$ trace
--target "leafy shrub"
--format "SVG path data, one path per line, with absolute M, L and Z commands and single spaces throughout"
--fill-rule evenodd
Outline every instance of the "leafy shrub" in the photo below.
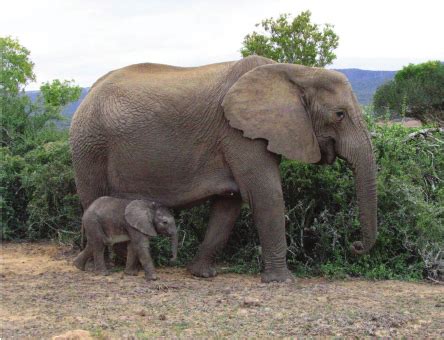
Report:
M 80 204 L 76 192 L 66 132 L 65 137 L 61 140 L 46 143 L 38 146 L 23 156 L 13 156 L 9 154 L 6 148 L 2 148 L 1 167 L 1 182 L 2 236 L 3 240 L 20 239 L 34 240 L 43 239 L 76 240 L 79 236 L 79 229 L 81 213 Z
M 25 192 L 22 188 L 20 175 L 26 164 L 24 159 L 20 156 L 12 155 L 8 148 L 0 147 L 0 197 L 1 221 L 2 239 L 21 238 L 26 238 L 26 229 L 25 225 L 27 218 L 27 213 L 26 208 L 28 199 Z
M 431 61 L 416 65 L 411 64 L 405 67 L 400 71 L 396 73 L 394 80 L 380 86 L 377 90 L 374 96 L 374 104 L 376 112 L 380 115 L 388 114 L 392 116 L 401 115 L 406 115 L 417 118 L 426 123 L 437 122 L 442 125 L 444 124 L 444 64 L 439 61 Z
M 67 238 L 68 235 L 78 235 L 78 228 L 80 223 L 81 209 L 74 182 L 74 177 L 67 138 L 62 140 L 46 143 L 38 147 L 26 154 L 25 160 L 27 164 L 22 173 L 22 182 L 24 190 L 28 193 L 28 200 L 27 211 L 28 215 L 27 224 L 28 231 L 27 236 L 32 239 L 44 239 L 57 237 L 59 239 Z

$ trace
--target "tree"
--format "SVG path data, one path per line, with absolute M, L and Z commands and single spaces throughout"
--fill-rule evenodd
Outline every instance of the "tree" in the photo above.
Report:
M 393 80 L 379 87 L 376 92 L 373 100 L 376 113 L 380 115 L 390 114 L 388 116 L 405 115 L 417 118 L 424 122 L 437 122 L 441 125 L 444 125 L 444 64 L 439 61 L 431 61 L 416 65 L 410 64 L 398 72 Z
M 80 206 L 76 195 L 67 132 L 56 127 L 55 122 L 63 118 L 60 113 L 65 105 L 79 98 L 81 89 L 70 81 L 53 80 L 42 85 L 37 100 L 31 101 L 25 92 L 26 85 L 36 79 L 33 70 L 34 64 L 30 59 L 30 52 L 16 40 L 9 37 L 0 37 L 0 120 L 1 137 L 0 144 L 0 205 L 1 217 L 0 222 L 2 239 L 27 238 L 43 238 L 54 235 L 61 237 L 78 226 Z
M 31 104 L 29 98 L 23 95 L 24 88 L 29 81 L 36 80 L 33 71 L 34 64 L 30 61 L 29 56 L 30 52 L 16 41 L 10 37 L 0 37 L 0 84 L 1 132 L 1 146 L 9 145 L 15 139 L 17 134 L 23 134 L 25 130 L 28 115 Z
M 15 153 L 30 149 L 24 145 L 32 145 L 37 135 L 48 134 L 52 122 L 63 119 L 60 113 L 62 108 L 70 102 L 77 100 L 80 96 L 81 88 L 74 85 L 72 81 L 53 80 L 42 85 L 40 89 L 40 95 L 33 104 L 25 92 L 25 88 L 28 83 L 35 80 L 35 75 L 33 71 L 34 64 L 30 59 L 30 52 L 17 41 L 9 37 L 0 37 L 0 60 L 1 64 L 0 75 L 1 132 L 1 146 L 8 147 Z
M 333 30 L 333 26 L 329 24 L 325 24 L 322 30 L 318 25 L 310 22 L 311 16 L 311 11 L 304 11 L 292 20 L 290 18 L 290 14 L 281 14 L 278 19 L 269 18 L 264 20 L 260 23 L 256 24 L 256 28 L 260 25 L 265 30 L 265 34 L 254 32 L 245 36 L 241 53 L 243 57 L 251 55 L 258 55 L 266 57 L 282 63 L 294 63 L 309 66 L 323 67 L 332 63 L 336 56 L 333 51 L 337 48 L 339 39 Z
M 10 37 L 0 37 L 0 80 L 1 84 L 0 88 L 2 96 L 8 94 L 14 95 L 23 90 L 27 83 L 35 80 L 35 75 L 33 72 L 34 63 L 29 59 L 30 51 L 20 45 L 18 41 L 13 39 Z

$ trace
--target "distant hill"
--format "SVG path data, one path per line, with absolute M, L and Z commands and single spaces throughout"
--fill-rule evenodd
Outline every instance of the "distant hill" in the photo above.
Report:
M 359 102 L 363 105 L 367 105 L 371 103 L 375 92 L 378 87 L 384 83 L 388 81 L 393 79 L 397 71 L 374 71 L 355 69 L 340 69 L 336 70 L 347 76 L 357 97 Z
M 394 78 L 396 71 L 374 71 L 355 69 L 338 69 L 338 71 L 347 76 L 359 101 L 362 105 L 366 105 L 370 104 L 377 87 Z M 62 114 L 67 120 L 59 123 L 59 127 L 69 127 L 73 115 L 77 108 L 88 93 L 89 88 L 83 88 L 80 99 L 77 101 L 70 104 L 63 109 Z M 27 94 L 33 101 L 37 98 L 39 91 L 28 91 Z

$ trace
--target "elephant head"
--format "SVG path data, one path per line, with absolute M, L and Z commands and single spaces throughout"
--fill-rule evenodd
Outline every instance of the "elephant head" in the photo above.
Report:
M 166 207 L 158 205 L 157 206 L 157 202 L 155 208 L 154 220 L 154 224 L 158 233 L 163 235 L 167 235 L 171 238 L 172 252 L 172 256 L 171 261 L 176 261 L 177 257 L 178 243 L 178 235 L 174 217 L 171 213 Z
M 134 200 L 128 204 L 125 210 L 125 218 L 129 225 L 142 233 L 142 234 L 153 237 L 158 235 L 158 233 L 162 235 L 167 235 L 171 238 L 172 254 L 172 261 L 175 261 L 177 257 L 178 243 L 178 236 L 174 218 L 168 209 L 154 202 L 150 202 L 141 200 Z
M 376 167 L 370 137 L 362 117 L 362 112 L 349 83 L 345 76 L 335 71 L 296 65 L 275 63 L 257 67 L 243 75 L 228 91 L 223 101 L 224 113 L 231 126 L 243 131 L 244 136 L 251 138 L 260 138 L 268 140 L 268 150 L 291 159 L 311 163 L 332 163 L 337 156 L 346 160 L 353 170 L 355 177 L 355 185 L 360 214 L 362 241 L 353 242 L 351 249 L 354 254 L 362 254 L 368 252 L 375 243 L 377 231 Z

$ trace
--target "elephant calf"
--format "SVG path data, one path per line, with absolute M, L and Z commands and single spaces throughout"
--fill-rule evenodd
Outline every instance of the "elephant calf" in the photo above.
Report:
M 74 261 L 74 265 L 81 270 L 85 270 L 85 265 L 88 259 L 93 257 L 96 272 L 106 275 L 108 274 L 104 259 L 105 246 L 128 241 L 127 259 L 125 273 L 129 275 L 137 275 L 139 260 L 142 265 L 147 280 L 156 280 L 156 275 L 149 249 L 149 238 L 159 234 L 171 236 L 173 261 L 177 258 L 178 239 L 174 218 L 168 209 L 154 202 L 142 200 L 129 200 L 104 196 L 99 198 L 92 203 L 83 215 L 82 222 L 87 239 L 87 246 L 77 257 Z

